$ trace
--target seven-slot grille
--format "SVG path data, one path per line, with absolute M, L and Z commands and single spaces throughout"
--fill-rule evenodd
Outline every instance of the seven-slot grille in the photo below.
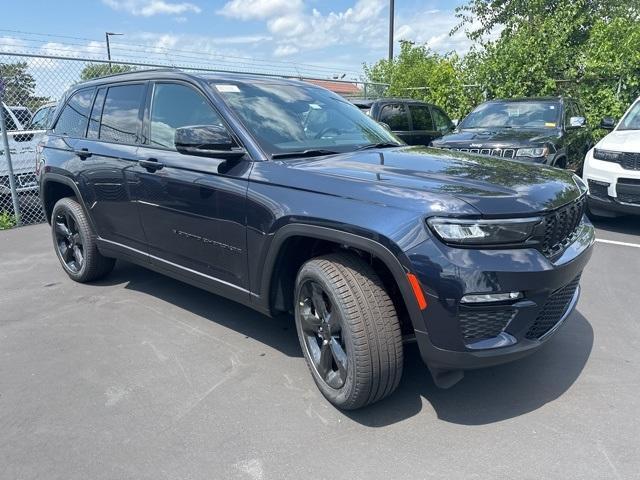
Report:
M 461 330 L 464 340 L 468 343 L 479 340 L 493 338 L 497 336 L 504 330 L 515 315 L 515 311 L 512 309 L 491 310 L 461 309 L 459 316 L 459 321 Z
M 630 170 L 640 170 L 640 153 L 624 152 L 626 153 L 621 153 L 617 162 L 625 169 Z
M 570 283 L 564 287 L 554 292 L 547 300 L 544 306 L 538 315 L 535 321 L 525 335 L 527 339 L 538 339 L 550 331 L 563 317 L 566 313 L 573 299 L 579 284 L 580 276 L 578 276 Z
M 586 197 L 583 197 L 576 201 L 551 213 L 544 216 L 544 238 L 542 242 L 542 251 L 546 256 L 550 257 L 560 252 L 574 240 L 586 208 Z
M 516 154 L 516 149 L 510 148 L 503 148 L 505 149 L 497 148 L 468 148 L 446 147 L 442 147 L 443 149 L 462 152 L 494 156 L 508 158 L 514 158 Z

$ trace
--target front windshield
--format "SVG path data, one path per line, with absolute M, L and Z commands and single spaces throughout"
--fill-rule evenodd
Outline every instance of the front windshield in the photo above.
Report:
M 558 102 L 548 101 L 519 101 L 517 102 L 489 102 L 480 105 L 461 122 L 459 129 L 496 128 L 558 128 L 560 117 L 560 106 Z
M 625 116 L 620 123 L 618 130 L 640 130 L 640 101 L 637 101 L 634 105 Z
M 218 91 L 256 139 L 264 151 L 271 155 L 284 154 L 309 150 L 323 150 L 335 152 L 348 152 L 368 145 L 389 143 L 399 145 L 403 144 L 394 135 L 343 98 L 329 91 L 310 85 L 297 85 L 264 80 L 249 83 L 212 81 L 211 86 Z

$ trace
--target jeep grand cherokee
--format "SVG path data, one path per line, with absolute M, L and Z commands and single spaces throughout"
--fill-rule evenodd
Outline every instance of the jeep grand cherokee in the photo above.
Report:
M 66 95 L 40 151 L 38 167 L 42 201 L 51 226 L 54 249 L 65 272 L 76 282 L 89 282 L 109 274 L 117 258 L 126 259 L 242 303 L 268 315 L 292 314 L 303 353 L 315 382 L 327 399 L 340 408 L 355 409 L 391 395 L 400 381 L 403 365 L 403 340 L 415 340 L 437 385 L 448 388 L 462 378 L 462 370 L 495 365 L 525 356 L 543 345 L 569 316 L 578 301 L 580 276 L 591 254 L 595 231 L 584 215 L 586 188 L 580 179 L 565 171 L 499 159 L 404 145 L 395 136 L 338 95 L 301 81 L 228 74 L 192 75 L 169 69 L 121 74 L 74 85 Z

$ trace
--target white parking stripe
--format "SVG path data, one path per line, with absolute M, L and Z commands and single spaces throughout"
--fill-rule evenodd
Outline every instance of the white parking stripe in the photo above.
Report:
M 638 244 L 623 242 L 610 240 L 602 239 L 598 238 L 594 241 L 602 243 L 618 245 L 623 246 L 638 248 L 640 248 L 640 244 Z

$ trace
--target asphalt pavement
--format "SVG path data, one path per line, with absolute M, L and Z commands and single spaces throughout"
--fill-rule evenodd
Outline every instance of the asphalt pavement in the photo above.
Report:
M 582 296 L 576 312 L 541 351 L 516 363 L 467 373 L 463 381 L 448 391 L 436 389 L 414 346 L 408 347 L 403 380 L 394 396 L 369 408 L 347 414 L 334 409 L 318 392 L 302 358 L 293 324 L 285 319 L 269 319 L 247 308 L 122 261 L 108 279 L 91 285 L 74 284 L 62 271 L 53 252 L 48 226 L 40 225 L 0 232 L 0 479 L 252 479 L 640 479 L 640 247 L 640 219 L 621 219 L 597 223 L 599 238 L 613 243 L 597 242 L 592 260 L 582 278 Z

